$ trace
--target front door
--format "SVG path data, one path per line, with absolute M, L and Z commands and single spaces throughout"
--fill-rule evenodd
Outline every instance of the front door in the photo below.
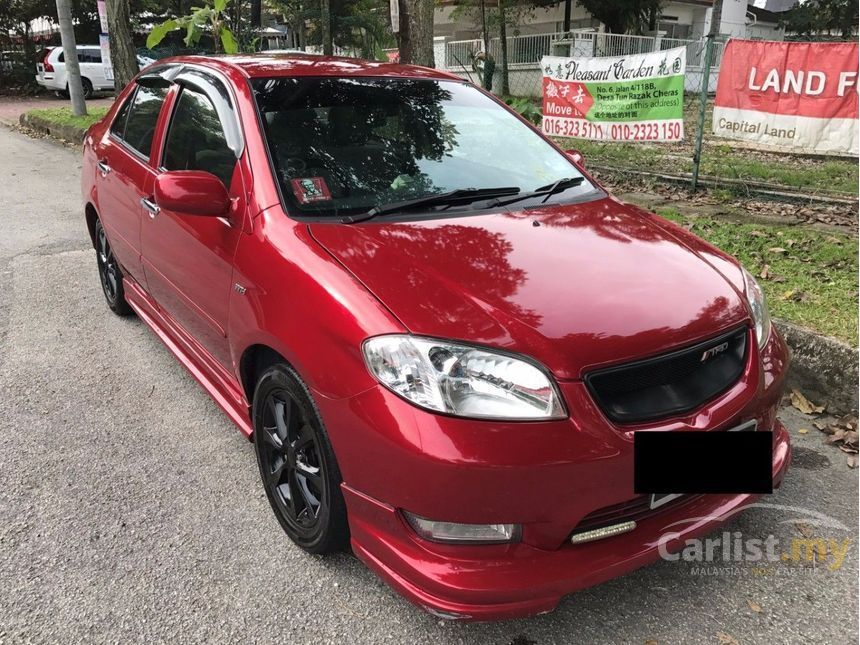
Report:
M 221 218 L 189 215 L 151 207 L 143 217 L 141 233 L 143 263 L 149 290 L 161 309 L 224 367 L 231 368 L 231 359 L 226 337 L 234 253 L 241 234 L 244 211 L 242 175 L 235 152 L 228 144 L 215 102 L 227 94 L 222 87 L 220 97 L 211 98 L 211 86 L 204 88 L 182 83 L 168 128 L 158 173 L 176 170 L 200 170 L 212 173 L 226 185 L 232 199 L 231 212 Z M 148 188 L 152 200 L 154 180 Z
M 146 186 L 152 181 L 153 170 L 149 163 L 150 152 L 159 114 L 167 93 L 167 87 L 145 87 L 141 84 L 129 97 L 115 118 L 108 133 L 95 148 L 98 164 L 96 183 L 98 198 L 98 206 L 112 250 L 126 273 L 145 288 L 145 281 L 141 260 L 141 245 L 140 230 L 142 209 L 141 200 L 145 195 Z

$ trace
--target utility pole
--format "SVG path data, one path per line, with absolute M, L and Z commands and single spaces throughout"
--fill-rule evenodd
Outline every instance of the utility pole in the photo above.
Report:
M 721 19 L 723 0 L 714 0 L 709 32 L 706 38 L 702 77 L 698 122 L 693 160 L 692 187 L 693 191 L 697 190 L 698 184 L 705 117 L 707 106 L 710 77 L 710 70 L 713 58 L 714 43 L 719 32 Z
M 56 0 L 56 4 L 61 35 L 61 40 L 64 56 L 67 75 L 68 90 L 70 95 L 72 106 L 72 111 L 75 116 L 85 116 L 87 112 L 82 89 L 79 62 L 77 56 L 76 44 L 71 12 L 71 5 L 70 0 Z
M 571 24 L 571 18 L 572 0 L 565 0 L 564 7 L 563 30 L 566 33 L 570 32 Z
M 321 0 L 321 29 L 323 54 L 327 56 L 333 56 L 333 45 L 331 29 L 331 7 L 330 0 Z

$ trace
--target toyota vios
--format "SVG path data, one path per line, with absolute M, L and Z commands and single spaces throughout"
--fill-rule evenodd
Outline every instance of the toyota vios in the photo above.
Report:
M 118 97 L 109 114 L 86 135 L 82 183 L 86 219 L 107 304 L 117 314 L 137 313 L 255 445 L 263 486 L 283 531 L 300 547 L 315 554 L 350 548 L 405 597 L 440 616 L 491 620 L 549 611 L 566 594 L 655 561 L 663 529 L 683 518 L 701 518 L 676 531 L 668 549 L 716 529 L 721 518 L 751 501 L 750 494 L 686 495 L 660 500 L 633 492 L 633 433 L 649 431 L 725 430 L 751 423 L 773 434 L 772 476 L 778 486 L 790 461 L 789 436 L 775 416 L 787 366 L 787 347 L 771 324 L 760 286 L 735 260 L 672 223 L 613 198 L 584 170 L 577 156 L 566 154 L 498 100 L 456 76 L 418 67 L 296 55 L 288 56 L 165 59 L 143 71 Z

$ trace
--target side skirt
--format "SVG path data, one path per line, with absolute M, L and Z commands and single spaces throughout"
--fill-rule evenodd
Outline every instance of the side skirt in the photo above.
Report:
M 123 281 L 127 301 L 137 314 L 158 337 L 233 422 L 246 437 L 250 438 L 253 430 L 246 405 L 238 383 L 229 377 L 224 370 L 214 365 L 214 359 L 207 359 L 204 350 L 195 344 L 192 338 L 182 338 L 187 335 L 168 319 L 167 315 L 160 312 L 141 288 L 131 279 L 124 277 Z

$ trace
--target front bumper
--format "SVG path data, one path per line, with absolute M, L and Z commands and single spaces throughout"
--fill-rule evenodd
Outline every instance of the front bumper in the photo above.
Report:
M 442 617 L 475 620 L 507 619 L 550 611 L 567 594 L 628 572 L 659 559 L 658 541 L 662 538 L 670 551 L 686 540 L 709 533 L 758 496 L 751 495 L 704 495 L 667 508 L 639 520 L 633 532 L 575 546 L 568 539 L 575 526 L 591 512 L 633 499 L 633 430 L 725 429 L 755 418 L 759 429 L 774 431 L 773 484 L 779 486 L 790 462 L 790 438 L 776 416 L 788 362 L 785 344 L 775 330 L 757 360 L 752 360 L 738 383 L 709 404 L 684 416 L 636 427 L 614 427 L 595 405 L 581 381 L 559 383 L 572 417 L 565 420 L 535 423 L 478 422 L 422 412 L 380 386 L 345 400 L 317 399 L 342 470 L 354 553 L 412 602 Z M 520 543 L 501 545 L 442 545 L 421 540 L 403 520 L 399 508 L 431 519 L 470 523 L 517 523 L 524 527 Z M 667 526 L 689 518 L 697 518 L 666 536 Z

